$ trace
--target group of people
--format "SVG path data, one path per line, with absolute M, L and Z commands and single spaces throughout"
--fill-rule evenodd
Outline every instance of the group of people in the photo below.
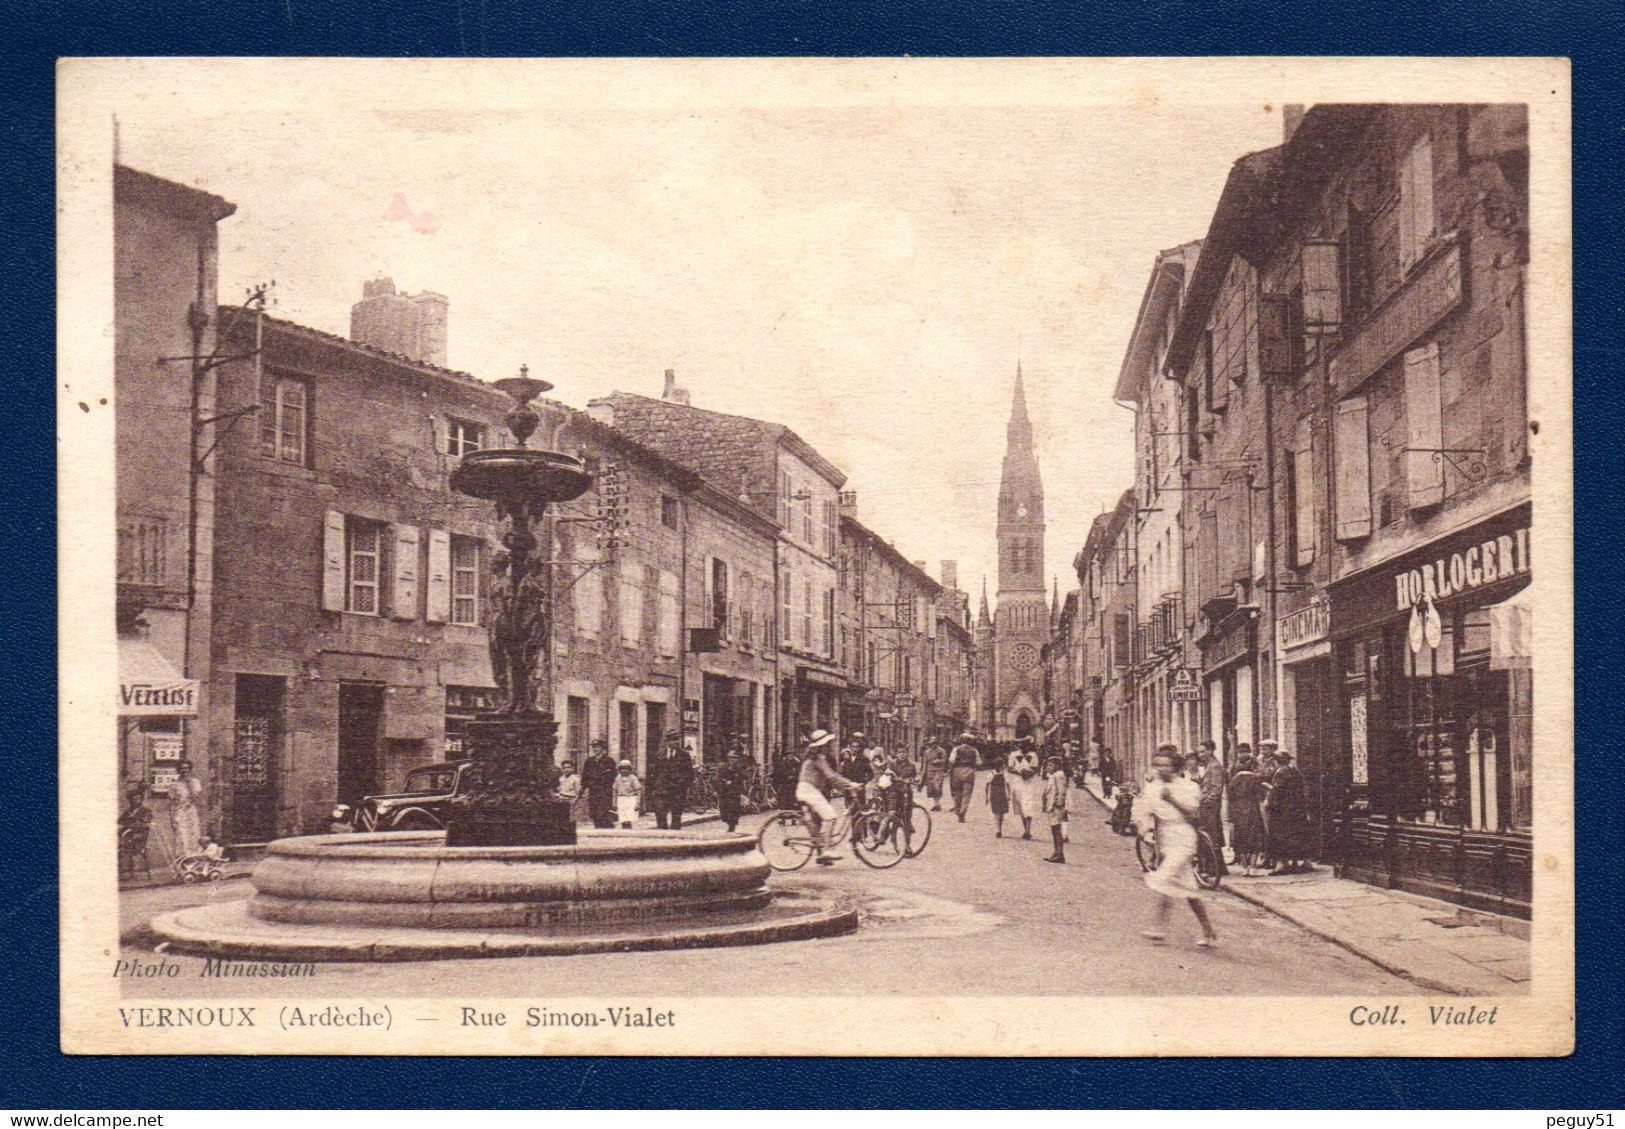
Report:
M 1048 755 L 1040 772 L 1038 750 L 1023 742 L 1010 752 L 1004 764 L 994 766 L 985 786 L 984 795 L 995 820 L 995 838 L 1003 838 L 1004 817 L 1012 812 L 1022 822 L 1022 839 L 1032 840 L 1033 821 L 1041 815 L 1047 822 L 1052 836 L 1053 852 L 1042 861 L 1064 864 L 1068 827 L 1069 782 L 1064 758 L 1057 754 Z
M 592 739 L 587 756 L 578 769 L 572 761 L 563 761 L 557 790 L 560 797 L 576 804 L 584 797 L 588 817 L 596 829 L 633 828 L 646 800 L 655 814 L 657 829 L 680 830 L 695 771 L 693 760 L 676 730 L 666 733 L 660 749 L 648 760 L 647 783 L 639 777 L 631 760 L 616 761 L 609 753 L 607 740 Z M 734 794 L 733 823 L 738 821 L 738 790 Z
M 1273 740 L 1261 740 L 1259 757 L 1246 742 L 1236 745 L 1229 770 L 1219 758 L 1213 740 L 1203 740 L 1188 766 L 1190 778 L 1198 784 L 1200 799 L 1200 825 L 1219 851 L 1218 865 L 1224 873 L 1222 849 L 1227 844 L 1225 815 L 1229 824 L 1228 842 L 1237 864 L 1249 878 L 1262 871 L 1274 875 L 1301 874 L 1313 869 L 1308 860 L 1311 852 L 1305 781 L 1288 753 Z

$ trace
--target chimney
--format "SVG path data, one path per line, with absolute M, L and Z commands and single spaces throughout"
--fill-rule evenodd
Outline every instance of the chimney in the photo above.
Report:
M 666 369 L 664 375 L 665 382 L 662 397 L 664 401 L 688 406 L 691 402 L 689 391 L 676 383 L 675 369 Z
M 944 588 L 951 590 L 958 590 L 957 561 L 945 560 L 940 562 L 940 569 L 941 583 Z
M 838 504 L 840 513 L 854 520 L 858 520 L 857 506 L 858 502 L 857 490 L 843 490 L 838 493 Z
M 381 277 L 363 282 L 363 298 L 351 308 L 351 340 L 417 361 L 444 367 L 447 363 L 447 330 L 449 301 L 445 296 L 428 291 L 415 295 L 400 293 L 390 277 Z
M 1290 141 L 1301 123 L 1305 113 L 1305 104 L 1284 104 L 1283 109 L 1283 144 Z

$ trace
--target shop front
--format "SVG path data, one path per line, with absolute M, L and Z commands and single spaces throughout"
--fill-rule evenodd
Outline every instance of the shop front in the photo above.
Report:
M 125 799 L 120 818 L 119 862 L 121 875 L 151 874 L 170 865 L 176 856 L 197 845 L 177 843 L 167 800 L 181 773 L 182 766 L 189 761 L 187 725 L 198 713 L 199 681 L 183 677 L 149 640 L 129 635 L 118 639 L 118 699 L 120 778 Z M 203 776 L 202 766 L 194 766 L 194 776 Z
M 1256 684 L 1255 609 L 1243 605 L 1217 622 L 1199 642 L 1202 654 L 1204 695 L 1209 711 L 1207 733 L 1215 741 L 1226 763 L 1232 762 L 1238 745 L 1245 744 L 1255 749 L 1258 718 Z
M 1340 721 L 1330 639 L 1330 602 L 1324 590 L 1299 595 L 1293 607 L 1283 607 L 1278 627 L 1281 668 L 1281 730 L 1283 747 L 1293 755 L 1304 780 L 1314 860 L 1336 861 L 1342 816 L 1347 807 L 1347 782 L 1349 774 L 1345 749 L 1338 737 Z
M 805 665 L 797 665 L 794 679 L 783 682 L 784 726 L 783 740 L 785 748 L 800 753 L 809 734 L 816 729 L 839 731 L 842 714 L 842 700 L 847 684 L 845 678 Z
M 1349 770 L 1349 804 L 1343 872 L 1352 878 L 1452 900 L 1471 907 L 1528 917 L 1531 893 L 1532 745 L 1530 642 L 1531 610 L 1519 597 L 1530 581 L 1530 507 L 1525 504 L 1331 586 L 1331 623 Z

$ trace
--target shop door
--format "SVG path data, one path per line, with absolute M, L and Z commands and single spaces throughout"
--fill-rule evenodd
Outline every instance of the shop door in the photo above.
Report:
M 225 839 L 228 844 L 266 842 L 278 836 L 277 770 L 283 731 L 282 715 L 285 679 L 241 674 L 236 678 L 234 729 L 229 801 L 226 807 Z
M 381 685 L 342 683 L 339 689 L 337 802 L 354 806 L 367 795 L 377 794 L 382 790 L 380 742 L 384 689 Z
M 640 774 L 646 771 L 647 757 L 662 748 L 665 733 L 667 729 L 667 708 L 664 702 L 645 702 L 644 707 L 645 738 L 644 742 L 645 758 L 638 766 Z
M 1304 779 L 1308 814 L 1311 824 L 1312 842 L 1318 845 L 1318 858 L 1327 859 L 1335 842 L 1338 816 L 1343 807 L 1346 771 L 1342 763 L 1337 728 L 1340 721 L 1331 688 L 1332 671 L 1330 659 L 1322 658 L 1296 665 L 1294 675 L 1295 731 L 1291 748 Z
M 639 732 L 638 703 L 621 701 L 617 703 L 618 713 L 618 728 L 619 758 L 628 760 L 636 767 L 643 763 L 639 748 Z

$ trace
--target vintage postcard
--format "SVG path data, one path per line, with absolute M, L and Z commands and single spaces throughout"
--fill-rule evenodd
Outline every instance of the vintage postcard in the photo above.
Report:
M 59 64 L 62 1047 L 77 1053 L 1554 1056 L 1574 1041 L 1569 66 L 1543 59 L 457 60 L 73 59 Z

